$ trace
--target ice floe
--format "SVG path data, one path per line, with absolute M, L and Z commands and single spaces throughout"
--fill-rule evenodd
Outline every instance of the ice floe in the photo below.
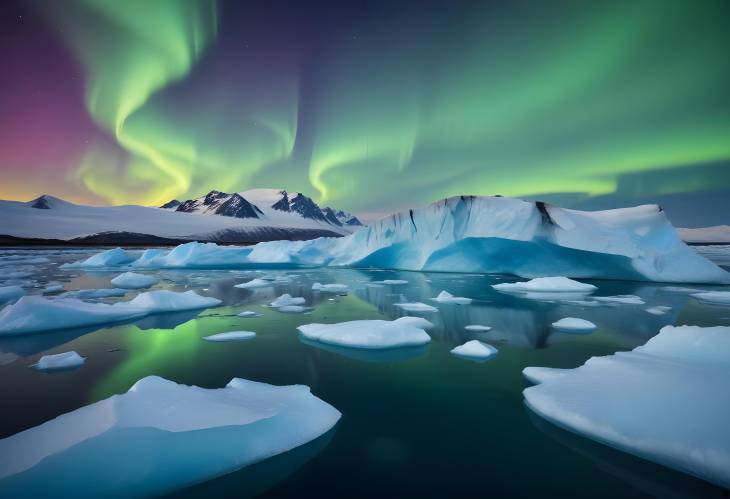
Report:
M 41 371 L 47 371 L 68 370 L 76 368 L 84 364 L 86 358 L 81 356 L 75 351 L 70 351 L 57 354 L 42 356 L 36 364 L 31 365 L 32 368 Z
M 64 414 L 40 425 L 0 440 L 0 490 L 8 497 L 39 497 L 51 494 L 56 497 L 133 497 L 161 495 L 229 473 L 300 446 L 324 434 L 336 424 L 341 415 L 335 408 L 311 394 L 307 386 L 277 386 L 235 378 L 225 388 L 211 389 L 181 385 L 153 375 L 138 381 L 126 392 Z M 109 462 L 109 455 L 114 455 L 113 466 Z
M 112 297 L 121 297 L 127 294 L 128 290 L 119 288 L 103 288 L 99 289 L 84 289 L 65 292 L 61 297 L 64 298 L 75 298 L 83 300 L 90 299 L 98 299 Z
M 479 325 L 468 325 L 464 327 L 465 330 L 475 332 L 486 332 L 491 330 L 492 328 L 491 326 Z
M 525 377 L 530 383 L 537 384 L 556 379 L 572 371 L 569 369 L 552 368 L 542 367 L 525 367 L 522 372 Z
M 470 304 L 473 300 L 469 298 L 455 296 L 448 292 L 444 290 L 439 293 L 433 300 L 442 303 L 465 304 Z
M 408 284 L 408 280 L 391 279 L 387 279 L 385 280 L 381 280 L 371 281 L 370 285 L 371 284 L 393 285 L 403 285 Z
M 116 322 L 137 319 L 151 314 L 201 309 L 219 305 L 221 301 L 215 298 L 201 296 L 192 291 L 179 293 L 165 290 L 158 290 L 140 294 L 130 301 L 111 304 L 86 302 L 73 298 L 62 298 L 50 299 L 37 296 L 25 296 L 0 311 L 0 336 L 6 336 L 61 329 L 99 325 Z
M 293 297 L 289 294 L 285 293 L 274 300 L 268 305 L 273 308 L 279 308 L 288 306 L 292 306 L 301 305 L 305 303 L 305 298 L 301 297 Z
M 111 284 L 118 288 L 129 289 L 139 289 L 148 288 L 158 283 L 159 279 L 153 276 L 131 272 L 125 272 L 111 279 Z
M 652 306 L 654 307 L 649 307 L 645 309 L 646 312 L 651 314 L 654 315 L 663 315 L 667 313 L 667 312 L 671 310 L 671 307 L 667 306 Z
M 486 343 L 476 340 L 471 340 L 452 349 L 451 353 L 459 357 L 466 358 L 471 360 L 484 361 L 496 355 L 498 351 L 496 348 Z
M 54 283 L 54 284 L 48 284 L 44 290 L 44 293 L 50 294 L 54 293 L 58 293 L 64 290 L 64 288 L 63 284 L 59 284 Z
M 630 305 L 644 305 L 645 301 L 638 296 L 632 295 L 618 295 L 616 296 L 592 296 L 593 300 L 600 302 L 609 303 L 614 303 Z
M 531 292 L 550 293 L 590 293 L 596 290 L 596 286 L 590 284 L 579 282 L 562 276 L 556 277 L 540 277 L 525 282 L 503 283 L 492 285 L 493 288 L 499 291 L 513 293 L 527 293 Z
M 215 342 L 219 342 L 238 341 L 251 339 L 256 336 L 256 332 L 246 331 L 231 331 L 229 332 L 219 333 L 203 337 L 204 340 Z
M 562 427 L 618 449 L 698 477 L 726 488 L 730 488 L 730 431 L 727 421 L 730 410 L 730 398 L 726 396 L 730 380 L 730 327 L 666 326 L 642 347 L 608 356 L 591 358 L 582 366 L 550 377 L 538 372 L 531 375 L 543 383 L 524 390 L 525 402 L 537 414 Z
M 238 284 L 233 287 L 244 289 L 252 289 L 273 286 L 275 282 L 265 279 L 259 278 L 255 278 L 250 281 Z
M 343 293 L 349 290 L 348 286 L 344 284 L 322 284 L 317 282 L 312 285 L 312 290 L 323 292 L 338 293 Z
M 285 305 L 277 308 L 276 311 L 284 313 L 304 313 L 312 310 L 312 308 L 310 307 L 299 305 Z
M 715 305 L 726 305 L 730 306 L 730 291 L 713 291 L 709 292 L 695 293 L 691 295 L 699 301 L 703 303 Z
M 237 314 L 238 317 L 247 318 L 253 318 L 262 316 L 262 314 L 258 312 L 254 311 L 244 311 Z
M 430 305 L 420 302 L 403 302 L 393 304 L 405 311 L 409 312 L 420 313 L 428 313 L 437 312 L 438 309 Z
M 552 323 L 552 327 L 557 330 L 564 332 L 583 333 L 593 332 L 597 327 L 595 324 L 587 320 L 579 318 L 567 317 Z
M 362 320 L 350 321 L 332 324 L 321 324 L 317 323 L 302 325 L 297 328 L 306 339 L 327 344 L 351 348 L 378 349 L 397 348 L 421 345 L 431 342 L 430 336 L 410 318 L 402 318 L 391 321 L 383 320 Z

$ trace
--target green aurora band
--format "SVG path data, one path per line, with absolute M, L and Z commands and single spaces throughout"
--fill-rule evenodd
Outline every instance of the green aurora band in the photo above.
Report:
M 730 4 L 722 1 L 640 1 L 577 3 L 538 2 L 501 9 L 467 6 L 436 14 L 406 12 L 359 27 L 358 36 L 342 36 L 319 52 L 313 78 L 318 90 L 307 115 L 301 114 L 301 71 L 295 56 L 268 61 L 265 57 L 241 54 L 235 62 L 248 77 L 235 90 L 200 73 L 201 64 L 215 55 L 219 15 L 226 8 L 208 0 L 105 1 L 83 0 L 68 8 L 48 8 L 86 71 L 88 112 L 113 135 L 123 151 L 105 144 L 93 144 L 76 172 L 87 188 L 113 203 L 132 202 L 159 204 L 172 198 L 196 196 L 212 188 L 231 191 L 272 185 L 319 195 L 319 200 L 353 210 L 378 211 L 459 194 L 496 194 L 526 196 L 553 193 L 607 194 L 616 191 L 620 175 L 654 170 L 690 168 L 730 159 L 730 29 Z M 729 171 L 721 176 L 661 186 L 664 192 L 730 187 Z

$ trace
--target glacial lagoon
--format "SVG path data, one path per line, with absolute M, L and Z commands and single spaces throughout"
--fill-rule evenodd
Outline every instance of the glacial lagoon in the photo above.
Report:
M 279 270 L 162 270 L 142 272 L 160 280 L 151 288 L 193 292 L 223 301 L 220 306 L 203 310 L 151 315 L 132 322 L 0 338 L 0 398 L 3 402 L 0 438 L 5 438 L 86 405 L 126 391 L 139 380 L 151 374 L 188 385 L 219 389 L 236 377 L 277 385 L 308 384 L 313 394 L 343 413 L 334 429 L 303 446 L 234 472 L 173 493 L 178 497 L 280 497 L 467 496 L 480 489 L 486 495 L 528 497 L 584 497 L 586 490 L 599 497 L 723 497 L 721 488 L 599 444 L 559 428 L 536 416 L 524 404 L 522 390 L 529 385 L 521 373 L 525 366 L 573 368 L 590 358 L 632 349 L 647 342 L 665 325 L 730 326 L 730 307 L 701 303 L 690 295 L 701 290 L 730 290 L 730 286 L 677 285 L 626 281 L 582 280 L 599 288 L 590 296 L 609 297 L 632 295 L 640 299 L 596 301 L 579 297 L 498 293 L 491 285 L 521 280 L 511 276 L 317 268 Z M 54 296 L 70 291 L 108 288 L 121 271 L 62 269 L 58 266 L 94 255 L 95 249 L 0 250 L 0 285 L 21 285 L 27 293 Z M 337 347 L 307 340 L 295 329 L 302 324 L 368 319 L 395 319 L 408 314 L 432 321 L 430 344 L 380 351 Z M 76 350 L 86 360 L 79 368 L 48 373 L 29 368 L 43 356 Z M 497 348 L 499 352 L 482 363 L 451 354 L 453 348 L 475 338 Z M 584 318 L 598 327 L 590 332 L 560 332 L 550 325 L 566 317 Z M 305 298 L 305 310 L 288 313 L 266 306 L 282 294 Z M 729 247 L 703 247 L 698 250 L 726 269 L 730 264 Z M 244 341 L 203 341 L 205 336 L 234 331 L 252 331 L 257 335 Z M 470 304 L 444 303 L 433 300 L 441 291 L 473 299 Z M 420 302 L 436 307 L 436 312 L 408 312 L 397 304 Z M 91 298 L 106 303 L 127 300 L 146 290 L 132 289 L 124 295 Z M 84 476 L 84 480 L 114 479 L 114 468 L 103 474 Z M 248 289 L 234 286 L 255 279 L 270 283 Z M 315 283 L 344 285 L 349 288 L 313 289 Z M 258 312 L 259 316 L 239 317 L 242 311 Z M 465 328 L 478 324 L 492 329 Z

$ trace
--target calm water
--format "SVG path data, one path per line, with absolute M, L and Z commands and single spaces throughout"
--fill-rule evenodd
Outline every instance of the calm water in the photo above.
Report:
M 188 290 L 223 299 L 224 306 L 199 312 L 153 316 L 133 323 L 89 330 L 69 330 L 0 340 L 0 398 L 2 405 L 0 439 L 62 414 L 128 389 L 137 379 L 154 374 L 182 383 L 221 388 L 234 376 L 275 384 L 305 384 L 344 414 L 338 425 L 325 436 L 291 452 L 176 494 L 185 497 L 342 497 L 449 496 L 586 497 L 723 497 L 723 491 L 703 482 L 613 450 L 549 425 L 526 410 L 521 393 L 527 385 L 520 372 L 526 366 L 577 367 L 590 357 L 633 348 L 648 341 L 665 324 L 730 325 L 730 308 L 701 305 L 683 291 L 667 289 L 667 285 L 611 281 L 590 281 L 599 287 L 597 295 L 635 294 L 647 304 L 592 307 L 516 297 L 495 292 L 489 285 L 516 279 L 504 276 L 324 269 L 264 271 L 266 275 L 286 276 L 289 281 L 253 291 L 232 286 L 263 274 L 243 271 L 159 271 L 159 289 Z M 439 313 L 421 315 L 435 323 L 430 346 L 375 354 L 303 344 L 295 328 L 305 323 L 398 317 L 404 315 L 393 303 L 418 300 L 438 306 Z M 0 279 L 27 285 L 37 293 L 49 283 L 61 282 L 66 290 L 107 287 L 117 272 L 61 271 L 57 264 L 87 257 L 91 250 L 0 250 Z M 88 358 L 83 368 L 47 375 L 27 368 L 42 355 L 73 350 Z M 496 346 L 500 354 L 483 364 L 456 358 L 448 350 L 475 337 Z M 309 315 L 280 313 L 263 305 L 283 293 L 305 297 L 314 310 Z M 596 322 L 598 330 L 588 336 L 553 332 L 549 324 L 568 315 Z M 257 332 L 255 340 L 215 344 L 201 340 L 203 335 L 242 329 Z M 442 290 L 475 299 L 473 305 L 440 305 L 428 300 Z M 312 292 L 313 282 L 348 284 L 352 292 L 344 296 Z M 644 310 L 657 304 L 673 307 L 666 315 L 654 316 Z M 488 333 L 470 333 L 463 328 L 471 323 L 493 326 Z M 407 285 L 373 286 L 371 280 L 404 279 Z M 705 250 L 726 265 L 728 251 L 716 248 Z M 263 317 L 247 319 L 235 316 L 242 310 L 260 311 Z M 49 258 L 48 263 L 30 263 L 22 258 Z

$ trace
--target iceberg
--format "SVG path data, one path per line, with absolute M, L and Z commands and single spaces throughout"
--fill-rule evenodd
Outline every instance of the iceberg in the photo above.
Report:
M 652 306 L 654 307 L 649 307 L 645 309 L 646 312 L 651 314 L 654 315 L 663 315 L 667 313 L 667 312 L 671 310 L 671 307 L 665 306 Z
M 546 277 L 536 278 L 526 282 L 503 283 L 492 285 L 493 288 L 499 291 L 513 293 L 528 293 L 532 292 L 549 293 L 591 293 L 598 288 L 593 285 L 579 282 L 565 277 L 560 276 L 558 277 Z
M 111 284 L 118 288 L 129 289 L 139 289 L 148 288 L 158 283 L 159 279 L 153 276 L 131 272 L 125 272 L 112 279 L 111 280 Z
M 52 355 L 43 355 L 36 364 L 31 365 L 32 368 L 41 371 L 50 371 L 69 370 L 79 367 L 84 364 L 86 358 L 81 356 L 75 351 L 70 351 Z
M 472 360 L 483 362 L 498 354 L 498 350 L 494 347 L 486 343 L 476 340 L 471 340 L 452 349 L 450 352 L 456 356 Z
M 597 327 L 595 324 L 587 320 L 579 318 L 567 317 L 559 320 L 551 324 L 554 329 L 564 332 L 577 333 L 586 333 L 594 331 Z
M 278 312 L 287 313 L 302 313 L 311 311 L 313 308 L 299 305 L 286 305 L 278 308 L 277 309 Z
M 730 428 L 726 422 L 730 411 L 730 399 L 725 395 L 730 384 L 730 327 L 666 326 L 651 340 L 629 352 L 621 352 L 605 357 L 593 357 L 580 367 L 553 373 L 537 371 L 529 374 L 541 383 L 524 390 L 526 405 L 538 415 L 559 426 L 620 450 L 700 478 L 724 488 L 730 488 Z
M 2 303 L 15 300 L 25 295 L 25 292 L 22 287 L 18 286 L 2 286 L 0 289 L 0 303 Z
M 431 299 L 440 303 L 465 304 L 470 304 L 473 300 L 469 298 L 455 296 L 448 292 L 444 290 L 439 293 L 436 297 Z
M 690 295 L 699 301 L 706 304 L 719 305 L 725 305 L 730 306 L 730 291 L 713 291 L 711 292 L 694 293 Z
M 178 384 L 154 375 L 138 380 L 127 392 L 78 409 L 0 441 L 0 495 L 7 497 L 125 497 L 158 496 L 223 475 L 306 444 L 329 431 L 342 416 L 335 408 L 311 394 L 307 386 L 277 386 L 235 378 L 222 389 L 209 389 Z M 115 456 L 113 466 L 109 462 L 109 455 Z
M 428 313 L 437 312 L 438 309 L 430 305 L 420 302 L 406 302 L 402 303 L 395 303 L 394 305 L 408 312 L 421 313 Z
M 402 318 L 391 321 L 383 320 L 362 320 L 350 321 L 332 324 L 321 324 L 315 323 L 302 325 L 297 328 L 305 339 L 342 347 L 369 349 L 385 349 L 409 347 L 427 344 L 432 340 L 429 335 L 410 318 Z
M 194 268 L 307 267 L 327 266 L 472 273 L 503 273 L 528 278 L 562 275 L 567 277 L 633 280 L 684 283 L 730 284 L 730 274 L 700 255 L 681 240 L 661 209 L 655 205 L 591 212 L 565 209 L 543 203 L 502 197 L 459 196 L 442 200 L 425 207 L 393 214 L 342 238 L 322 238 L 306 241 L 275 241 L 260 243 L 252 247 L 219 246 L 212 243 L 186 243 L 164 253 L 147 258 L 143 255 L 131 266 L 151 268 Z
M 122 248 L 114 248 L 94 255 L 82 261 L 63 264 L 60 268 L 84 268 L 107 267 L 123 265 L 131 263 L 136 259 Z
M 203 339 L 208 341 L 215 342 L 219 342 L 238 341 L 251 339 L 256 336 L 256 332 L 246 331 L 233 331 L 229 332 L 220 333 L 203 337 Z
M 531 383 L 538 384 L 556 379 L 570 372 L 571 369 L 550 368 L 542 367 L 525 367 L 522 372 L 525 378 Z
M 348 286 L 343 284 L 322 284 L 317 282 L 312 285 L 312 290 L 323 292 L 336 293 L 344 293 L 349 290 Z
M 50 299 L 37 296 L 23 296 L 14 304 L 8 306 L 0 311 L 0 337 L 53 330 L 92 326 L 137 319 L 151 314 L 201 309 L 217 306 L 222 302 L 215 298 L 200 296 L 193 291 L 177 292 L 158 290 L 140 294 L 130 301 L 111 304 L 87 302 L 73 298 L 64 298 Z
M 293 297 L 287 293 L 280 296 L 270 303 L 269 306 L 273 308 L 280 308 L 284 307 L 291 306 L 301 305 L 305 303 L 305 298 L 301 297 Z

